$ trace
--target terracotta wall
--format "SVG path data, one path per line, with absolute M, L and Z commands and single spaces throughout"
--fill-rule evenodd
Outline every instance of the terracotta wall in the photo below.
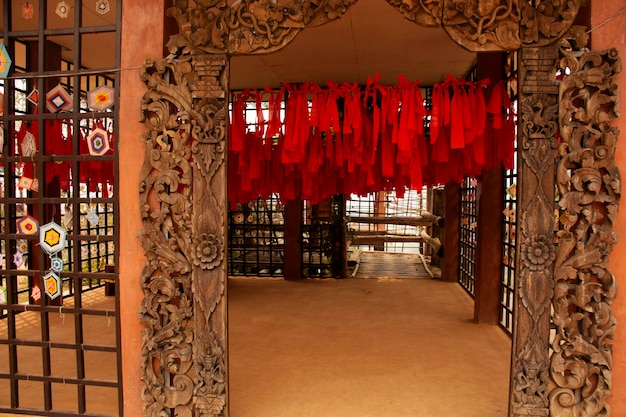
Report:
M 120 225 L 120 314 L 122 325 L 122 342 L 124 413 L 125 417 L 143 416 L 141 394 L 141 330 L 137 315 L 143 295 L 140 286 L 139 278 L 145 261 L 137 233 L 141 228 L 139 209 L 139 172 L 143 160 L 144 148 L 139 135 L 146 130 L 140 120 L 140 110 L 141 98 L 147 89 L 140 79 L 140 69 L 131 69 L 143 66 L 147 59 L 159 59 L 163 57 L 163 41 L 164 1 L 124 0 L 122 14 L 122 44 L 121 67 L 127 69 L 121 73 L 120 122 L 119 132 L 123 132 L 119 140 L 120 188 L 119 192 L 121 208 Z
M 613 306 L 615 315 L 618 323 L 614 346 L 613 379 L 613 397 L 610 401 L 612 408 L 611 416 L 626 416 L 626 362 L 626 263 L 623 258 L 626 253 L 626 204 L 622 198 L 617 224 L 614 230 L 618 235 L 618 242 L 609 265 L 618 282 L 618 297 Z M 610 1 L 592 1 L 592 49 L 599 50 L 610 48 L 617 48 L 626 71 L 626 14 L 624 10 L 626 6 L 626 0 L 614 0 Z M 622 177 L 626 179 L 626 75 L 623 71 L 616 79 L 622 96 L 620 108 L 621 117 L 616 124 L 621 130 L 616 157 Z M 622 14 L 618 15 L 621 9 Z
M 139 77 L 140 69 L 123 71 L 121 80 L 120 119 L 119 131 L 123 132 L 119 142 L 120 172 L 120 199 L 123 213 L 120 217 L 121 226 L 120 245 L 120 284 L 122 332 L 124 403 L 125 417 L 143 416 L 141 396 L 141 330 L 137 317 L 142 295 L 139 285 L 139 279 L 144 262 L 142 249 L 136 234 L 141 228 L 138 197 L 139 171 L 143 157 L 143 147 L 139 136 L 145 130 L 140 121 L 140 99 L 146 89 Z M 146 59 L 158 59 L 163 56 L 163 29 L 164 1 L 151 2 L 147 8 L 145 0 L 125 0 L 123 4 L 122 57 L 121 68 L 131 68 L 143 65 Z M 610 265 L 622 290 L 613 308 L 619 324 L 617 329 L 614 348 L 613 393 L 626 393 L 626 292 L 626 264 L 617 254 L 626 254 L 626 204 L 622 203 L 616 231 L 621 238 Z M 626 64 L 626 12 L 592 31 L 593 49 L 617 48 Z M 626 8 L 626 0 L 592 1 L 592 28 Z M 617 158 L 622 173 L 626 178 L 626 96 L 621 101 L 621 118 L 617 123 L 622 132 Z M 611 401 L 613 416 L 626 416 L 626 395 L 614 395 Z M 617 79 L 622 93 L 626 92 L 626 74 L 621 74 Z

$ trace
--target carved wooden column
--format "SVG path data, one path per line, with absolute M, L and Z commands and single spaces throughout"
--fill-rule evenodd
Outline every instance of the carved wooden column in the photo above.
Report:
M 145 295 L 140 316 L 145 328 L 143 332 L 143 377 L 145 384 L 143 399 L 145 414 L 151 416 L 173 413 L 180 416 L 226 416 L 227 393 L 226 288 L 225 238 L 226 234 L 226 174 L 227 86 L 228 60 L 225 55 L 181 55 L 146 64 L 143 77 L 148 89 L 142 104 L 144 120 L 151 130 L 145 135 L 146 149 L 140 194 L 144 230 L 141 237 L 147 260 L 142 276 L 142 285 Z
M 560 66 L 569 73 L 560 84 L 559 118 L 562 141 L 558 148 L 557 185 L 560 196 L 561 222 L 555 264 L 555 287 L 553 301 L 553 314 L 554 336 L 551 341 L 551 374 L 550 411 L 553 416 L 575 416 L 586 417 L 611 415 L 607 400 L 611 396 L 612 348 L 616 323 L 611 307 L 617 291 L 615 278 L 607 266 L 609 257 L 618 240 L 613 230 L 616 221 L 620 197 L 620 175 L 614 156 L 620 130 L 610 124 L 618 115 L 619 91 L 613 77 L 621 71 L 621 61 L 615 50 L 574 53 L 587 44 L 584 28 L 570 38 L 571 48 L 563 48 Z
M 517 316 L 513 343 L 509 416 L 549 416 L 548 386 L 549 380 L 549 357 L 550 307 L 554 284 L 553 279 L 555 255 L 554 232 L 554 218 L 555 164 L 558 124 L 557 116 L 558 106 L 558 88 L 555 77 L 558 52 L 557 47 L 525 47 L 520 50 L 520 78 L 518 146 L 520 183 L 522 192 L 518 192 L 518 268 L 515 310 Z

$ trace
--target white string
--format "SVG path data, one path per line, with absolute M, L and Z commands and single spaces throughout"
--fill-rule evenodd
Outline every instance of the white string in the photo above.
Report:
M 625 12 L 626 12 L 626 7 L 625 7 L 620 10 L 614 15 L 608 18 L 594 27 L 588 30 L 587 33 L 590 33 L 600 27 L 608 23 L 613 20 L 617 17 Z
M 95 70 L 73 71 L 64 72 L 60 71 L 56 71 L 51 73 L 43 74 L 38 74 L 22 73 L 15 75 L 2 78 L 4 79 L 10 80 L 19 79 L 35 79 L 42 78 L 65 77 L 89 75 L 96 75 L 124 71 L 142 69 L 146 67 L 142 66 L 135 66 L 137 67 L 118 68 Z

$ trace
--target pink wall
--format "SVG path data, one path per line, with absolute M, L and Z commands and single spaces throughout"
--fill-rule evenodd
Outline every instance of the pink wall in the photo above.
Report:
M 143 66 L 147 58 L 157 60 L 163 57 L 163 41 L 164 1 L 126 0 L 123 3 L 122 20 L 122 44 L 121 67 L 128 69 L 121 73 L 120 122 L 119 132 L 124 132 L 119 141 L 120 188 L 119 193 L 122 214 L 120 218 L 120 314 L 122 326 L 122 346 L 124 405 L 124 413 L 125 417 L 143 416 L 141 394 L 142 385 L 141 376 L 141 329 L 137 315 L 143 295 L 139 281 L 145 261 L 137 233 L 142 227 L 139 210 L 139 172 L 142 165 L 144 149 L 140 136 L 146 129 L 140 121 L 140 110 L 141 98 L 147 89 L 140 79 L 140 69 L 129 69 Z
M 613 416 L 626 416 L 626 288 L 626 263 L 623 258 L 626 253 L 626 206 L 622 198 L 617 224 L 614 230 L 618 235 L 618 243 L 612 256 L 609 266 L 617 280 L 619 293 L 618 297 L 613 306 L 615 315 L 618 323 L 614 346 L 613 377 L 613 396 L 610 402 Z M 618 49 L 623 65 L 626 65 L 626 13 L 616 16 L 618 12 L 626 8 L 626 0 L 614 0 L 610 1 L 592 1 L 592 28 L 599 26 L 592 31 L 592 49 L 597 50 L 612 48 Z M 615 78 L 619 86 L 619 90 L 622 95 L 620 108 L 621 118 L 614 124 L 620 128 L 621 133 L 617 148 L 616 158 L 621 171 L 622 179 L 626 177 L 626 74 L 622 73 Z M 611 17 L 615 17 L 605 24 L 601 24 Z

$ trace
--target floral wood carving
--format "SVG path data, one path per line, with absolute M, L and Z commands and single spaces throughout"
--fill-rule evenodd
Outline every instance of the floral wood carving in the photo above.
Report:
M 616 283 L 613 275 L 607 267 L 609 256 L 617 242 L 617 237 L 612 230 L 617 216 L 620 194 L 621 179 L 614 159 L 619 130 L 609 124 L 617 115 L 619 103 L 618 90 L 613 78 L 621 71 L 621 61 L 615 50 L 577 54 L 568 46 L 562 50 L 561 69 L 571 71 L 560 84 L 559 124 L 563 141 L 558 147 L 560 159 L 557 170 L 557 183 L 560 199 L 562 229 L 558 232 L 559 240 L 557 248 L 555 270 L 555 290 L 553 300 L 553 322 L 557 332 L 551 343 L 552 350 L 550 371 L 553 388 L 550 393 L 550 408 L 552 415 L 569 415 L 582 417 L 608 416 L 610 412 L 606 400 L 611 394 L 612 343 L 616 323 L 611 306 L 616 294 Z
M 168 9 L 167 13 L 176 19 L 180 30 L 179 34 L 172 36 L 168 44 L 169 51 L 173 53 L 182 48 L 185 52 L 243 54 L 266 53 L 281 49 L 291 41 L 301 29 L 323 24 L 341 17 L 356 0 L 311 0 L 299 1 L 243 0 L 230 5 L 224 0 L 196 0 L 196 7 L 189 7 L 188 1 L 176 1 L 174 6 Z
M 170 58 L 147 64 L 141 76 L 149 89 L 142 99 L 143 120 L 148 127 L 140 193 L 144 229 L 140 237 L 147 260 L 141 279 L 144 296 L 140 316 L 143 326 L 143 395 L 145 415 L 227 416 L 226 274 L 224 261 L 226 181 L 225 176 L 228 54 L 266 53 L 282 48 L 302 29 L 338 19 L 357 0 L 309 0 L 299 1 L 243 0 L 229 5 L 226 0 L 196 0 L 192 8 L 187 0 L 176 0 L 167 13 L 178 21 L 180 32 L 169 40 Z M 615 294 L 612 276 L 606 268 L 606 258 L 616 241 L 610 227 L 616 216 L 620 179 L 612 159 L 617 132 L 605 124 L 613 117 L 617 94 L 610 79 L 618 71 L 619 61 L 611 53 L 591 55 L 584 61 L 567 56 L 574 77 L 563 82 L 570 87 L 561 97 L 568 102 L 561 125 L 564 142 L 560 147 L 559 186 L 568 224 L 555 245 L 553 199 L 557 137 L 558 86 L 555 79 L 556 47 L 526 47 L 521 52 L 520 85 L 521 194 L 519 204 L 521 234 L 516 327 L 514 339 L 510 416 L 544 416 L 568 413 L 582 417 L 594 415 L 590 410 L 604 410 L 610 387 L 610 339 L 615 323 L 609 306 Z M 442 25 L 459 44 L 474 51 L 499 50 L 555 43 L 571 23 L 582 0 L 526 2 L 521 10 L 518 0 L 386 0 L 409 19 L 424 26 Z M 558 334 L 551 344 L 549 339 L 551 302 Z
M 442 25 L 448 34 L 459 44 L 472 51 L 483 51 L 516 50 L 523 46 L 544 46 L 553 44 L 559 40 L 572 25 L 580 7 L 585 4 L 586 0 L 546 0 L 533 2 L 516 0 L 482 0 L 478 1 L 464 0 L 439 0 L 443 5 Z
M 549 416 L 548 388 L 549 384 L 549 348 L 550 308 L 554 284 L 553 275 L 556 252 L 554 241 L 554 179 L 557 138 L 558 90 L 555 77 L 555 64 L 558 57 L 557 49 L 553 47 L 545 48 L 523 48 L 520 52 L 520 77 L 521 83 L 519 132 L 520 150 L 520 181 L 523 186 L 518 194 L 518 212 L 520 216 L 519 228 L 521 235 L 519 250 L 518 288 L 515 308 L 517 325 L 514 336 L 511 378 L 510 416 Z
M 520 0 L 490 0 L 486 1 L 450 0 L 444 0 L 442 24 L 449 36 L 457 43 L 472 51 L 491 51 L 514 50 L 519 49 L 521 44 L 519 36 L 520 9 L 518 4 Z
M 140 313 L 141 322 L 144 326 L 142 348 L 144 389 L 143 396 L 145 414 L 152 417 L 174 414 L 181 416 L 220 416 L 225 414 L 226 403 L 225 267 L 224 263 L 225 199 L 226 76 L 227 60 L 224 55 L 204 56 L 183 55 L 145 64 L 142 78 L 149 89 L 142 99 L 143 122 L 150 128 L 145 135 L 146 153 L 141 173 L 140 199 L 142 207 L 143 230 L 140 236 L 147 260 L 141 280 L 145 296 Z
M 405 18 L 422 26 L 433 27 L 441 26 L 441 21 L 443 2 L 442 0 L 386 0 L 387 2 L 402 14 Z
M 231 4 L 226 0 L 198 0 L 193 8 L 188 1 L 174 1 L 174 6 L 168 9 L 168 15 L 175 18 L 181 32 L 171 37 L 168 47 L 172 54 L 182 48 L 187 52 L 241 54 L 267 53 L 278 50 L 286 45 L 304 28 L 324 24 L 341 17 L 357 0 L 283 0 L 275 2 L 271 0 L 242 0 Z M 553 43 L 562 37 L 572 24 L 578 10 L 585 0 L 547 0 L 534 3 L 517 0 L 385 0 L 406 18 L 422 26 L 432 27 L 441 25 L 454 41 L 472 51 L 498 51 L 519 49 L 522 44 L 530 46 L 541 46 Z
M 521 1 L 520 37 L 523 45 L 534 46 L 543 46 L 553 44 L 562 38 L 572 25 L 580 7 L 586 3 L 586 0 L 544 0 L 531 2 Z

